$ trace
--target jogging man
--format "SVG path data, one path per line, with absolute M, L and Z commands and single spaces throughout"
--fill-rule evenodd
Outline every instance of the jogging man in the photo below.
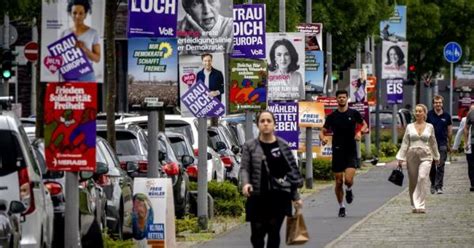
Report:
M 335 178 L 335 192 L 339 206 L 339 217 L 345 217 L 346 213 L 343 201 L 344 196 L 343 185 L 344 183 L 346 186 L 346 201 L 348 204 L 352 203 L 354 196 L 352 192 L 353 179 L 356 171 L 356 162 L 357 158 L 356 147 L 356 140 L 361 140 L 361 131 L 365 132 L 367 129 L 367 125 L 358 111 L 348 108 L 348 92 L 345 90 L 337 90 L 336 95 L 338 104 L 338 108 L 327 117 L 323 129 L 320 133 L 319 137 L 323 145 L 327 144 L 327 140 L 324 134 L 329 131 L 332 131 L 333 135 L 332 146 L 332 168 Z M 362 128 L 356 131 L 357 124 L 362 124 Z
M 427 122 L 432 124 L 435 130 L 435 134 L 438 146 L 438 149 L 441 156 L 439 164 L 437 165 L 433 162 L 430 173 L 431 189 L 430 193 L 435 194 L 433 193 L 442 194 L 443 192 L 443 183 L 445 163 L 447 156 L 448 152 L 450 152 L 452 136 L 452 121 L 451 116 L 447 113 L 443 111 L 443 97 L 439 95 L 435 95 L 433 99 L 433 109 L 428 112 L 427 117 Z

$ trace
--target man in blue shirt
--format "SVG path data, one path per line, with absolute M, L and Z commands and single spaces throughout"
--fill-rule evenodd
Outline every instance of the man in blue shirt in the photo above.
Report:
M 435 130 L 435 134 L 438 146 L 438 149 L 441 156 L 440 161 L 438 165 L 432 164 L 430 173 L 431 189 L 431 193 L 434 194 L 434 193 L 441 194 L 443 193 L 443 184 L 445 161 L 446 161 L 448 152 L 450 152 L 450 145 L 452 138 L 452 121 L 451 116 L 447 113 L 443 111 L 443 100 L 444 100 L 442 96 L 436 95 L 433 99 L 433 109 L 428 112 L 427 118 L 427 122 L 432 124 Z

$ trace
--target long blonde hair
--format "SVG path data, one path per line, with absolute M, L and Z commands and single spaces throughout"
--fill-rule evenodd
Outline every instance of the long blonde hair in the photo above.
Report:
M 422 104 L 416 104 L 415 108 L 414 109 L 414 113 L 413 113 L 416 117 L 415 112 L 416 114 L 416 107 L 418 107 L 422 108 L 424 113 L 425 113 L 424 119 L 426 122 L 428 109 L 426 105 Z

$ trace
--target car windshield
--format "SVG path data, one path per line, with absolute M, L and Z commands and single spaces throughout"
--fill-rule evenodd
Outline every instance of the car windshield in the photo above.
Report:
M 2 137 L 0 140 L 0 176 L 6 175 L 18 171 L 20 168 L 25 166 L 24 160 L 22 152 L 17 138 L 12 131 L 6 130 L 0 130 L 0 137 Z
M 185 141 L 184 140 L 177 137 L 170 137 L 171 146 L 175 154 L 179 160 L 181 160 L 183 155 L 187 155 L 192 156 L 189 151 Z
M 139 146 L 139 142 L 136 136 L 131 133 L 132 132 L 124 131 L 117 131 L 116 134 L 116 148 L 117 154 L 118 156 L 139 155 L 143 155 L 140 153 Z
M 217 142 L 220 141 L 221 141 L 219 136 L 216 132 L 212 131 L 208 131 L 208 145 L 215 150 L 217 150 Z
M 191 126 L 187 123 L 166 123 L 165 131 L 177 132 L 178 133 L 185 135 L 192 144 L 195 142 L 193 138 Z

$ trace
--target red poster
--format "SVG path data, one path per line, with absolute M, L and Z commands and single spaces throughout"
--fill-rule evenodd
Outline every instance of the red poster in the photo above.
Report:
M 97 102 L 97 83 L 87 82 L 74 83 L 48 83 L 46 91 L 44 113 L 44 131 L 46 163 L 49 170 L 72 171 L 95 171 L 96 163 L 96 124 Z

